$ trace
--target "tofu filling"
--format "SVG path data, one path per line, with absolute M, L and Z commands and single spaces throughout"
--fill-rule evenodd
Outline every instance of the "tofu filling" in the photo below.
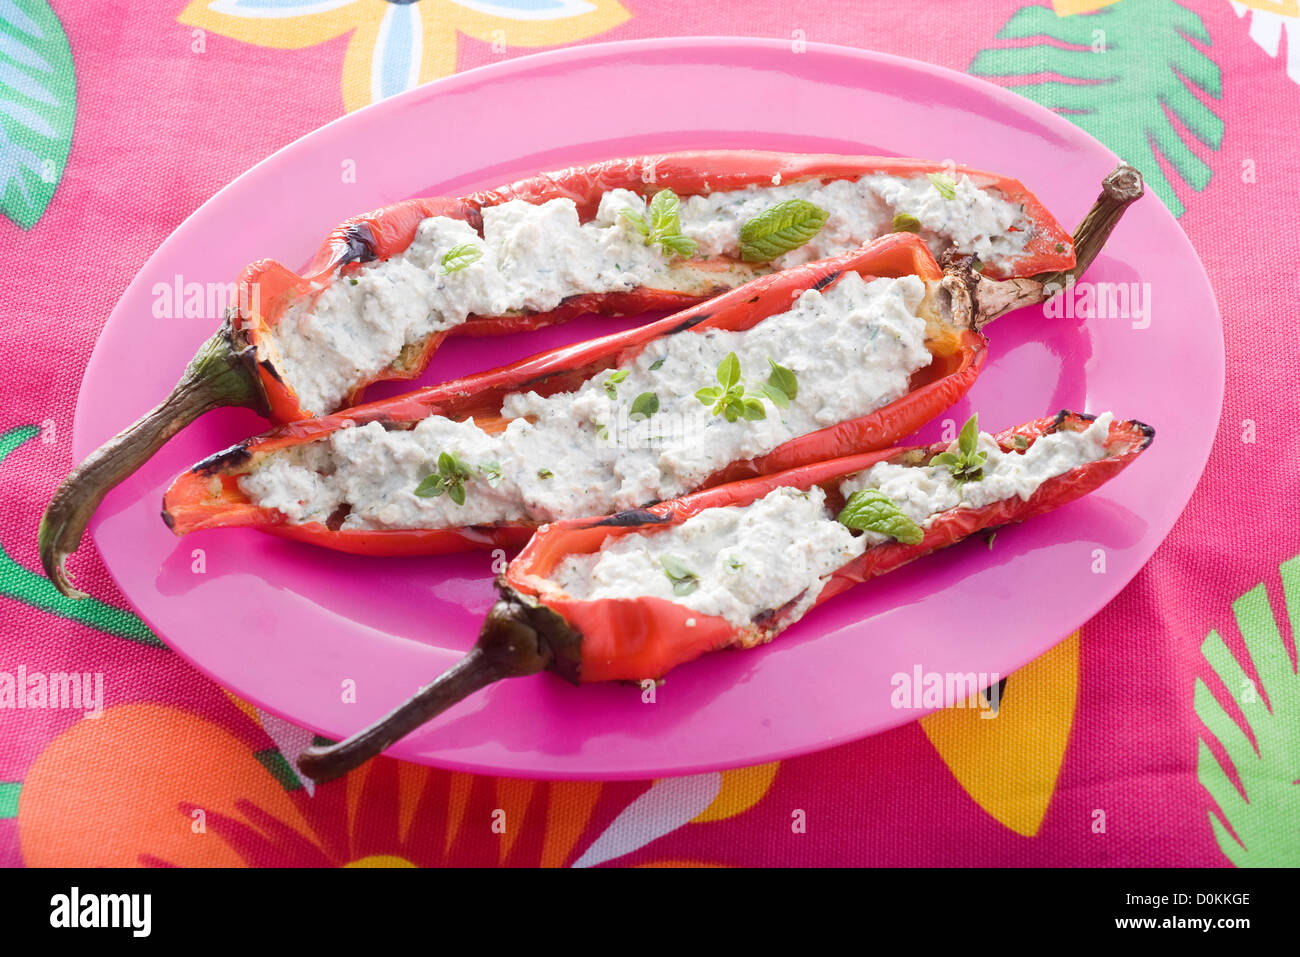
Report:
M 565 557 L 548 579 L 570 597 L 585 600 L 656 597 L 678 603 L 704 615 L 721 616 L 737 628 L 751 628 L 760 614 L 794 603 L 777 624 L 778 629 L 796 621 L 815 603 L 830 575 L 872 547 L 892 539 L 874 531 L 851 531 L 837 520 L 821 487 L 805 491 L 782 487 L 748 505 L 707 509 L 677 525 L 612 537 L 596 552 Z M 979 434 L 979 449 L 988 453 L 981 479 L 959 483 L 945 466 L 910 466 L 882 463 L 842 480 L 838 488 L 845 500 L 858 490 L 877 489 L 923 529 L 929 527 L 940 515 L 958 509 L 976 509 L 1014 496 L 1026 501 L 1045 481 L 1106 455 L 1105 446 L 1113 414 L 1105 413 L 1083 432 L 1060 431 L 1039 437 L 1027 450 L 1003 452 L 988 433 Z
M 920 234 L 936 255 L 954 247 L 1007 270 L 1022 255 L 1033 228 L 1021 204 L 1010 202 L 995 189 L 981 189 L 961 175 L 948 198 L 925 176 L 903 177 L 875 174 L 852 180 L 816 180 L 711 193 L 680 200 L 680 233 L 698 243 L 693 257 L 681 257 L 645 240 L 623 214 L 647 215 L 647 200 L 634 192 L 618 188 L 604 193 L 594 220 L 581 222 L 573 200 L 559 198 L 535 205 L 518 199 L 483 209 L 483 237 L 464 221 L 432 216 L 419 223 L 413 243 L 402 253 L 341 275 L 290 305 L 270 332 L 275 358 L 303 408 L 319 415 L 335 410 L 356 385 L 369 381 L 391 365 L 405 348 L 465 322 L 470 315 L 492 316 L 551 310 L 571 295 L 628 291 L 644 287 L 704 294 L 738 285 L 759 273 L 845 253 L 892 230 L 896 212 L 913 216 Z M 826 222 L 809 241 L 765 265 L 738 261 L 741 226 L 764 210 L 790 198 L 809 201 L 830 213 Z

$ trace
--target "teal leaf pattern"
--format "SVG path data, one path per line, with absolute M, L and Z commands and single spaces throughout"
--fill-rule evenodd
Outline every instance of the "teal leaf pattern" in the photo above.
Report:
M 45 0 L 0 0 L 0 211 L 24 230 L 32 228 L 44 213 L 63 174 L 69 152 L 76 113 L 76 87 L 73 61 L 68 41 L 59 20 Z
M 1138 167 L 1149 185 L 1177 217 L 1185 211 L 1157 156 L 1191 189 L 1201 192 L 1211 179 L 1211 169 L 1186 143 L 1170 116 L 1201 144 L 1216 151 L 1222 142 L 1224 121 L 1193 92 L 1215 99 L 1222 97 L 1220 69 L 1197 44 L 1209 46 L 1212 41 L 1200 17 L 1172 0 L 1122 0 L 1092 13 L 1059 17 L 1047 6 L 1026 6 L 1017 11 L 996 35 L 999 40 L 1016 41 L 1039 38 L 1040 43 L 986 49 L 978 53 L 968 69 L 973 74 L 1010 80 L 1009 88 L 1065 116 L 1113 150 L 1119 157 Z M 1044 73 L 1060 79 L 1039 79 Z
M 156 647 L 165 647 L 144 621 L 130 611 L 111 606 L 92 598 L 72 599 L 62 595 L 46 577 L 30 570 L 15 561 L 0 544 L 0 597 L 8 597 L 63 618 L 76 621 L 108 634 Z M 15 427 L 0 435 L 0 464 L 14 451 L 41 431 L 36 425 Z
M 1250 678 L 1215 630 L 1210 632 L 1201 646 L 1202 654 L 1241 708 L 1245 728 L 1227 713 L 1200 678 L 1195 682 L 1194 711 L 1223 749 L 1242 786 L 1237 788 L 1203 738 L 1198 745 L 1198 779 L 1217 805 L 1218 815 L 1210 811 L 1209 820 L 1220 850 L 1238 867 L 1300 866 L 1300 680 L 1273 613 L 1263 584 L 1238 597 L 1232 607 L 1255 677 Z M 1300 559 L 1299 555 L 1280 564 L 1285 606 L 1293 637 L 1300 636 Z
M 19 798 L 21 787 L 21 782 L 0 782 L 0 820 L 12 819 L 17 817 Z

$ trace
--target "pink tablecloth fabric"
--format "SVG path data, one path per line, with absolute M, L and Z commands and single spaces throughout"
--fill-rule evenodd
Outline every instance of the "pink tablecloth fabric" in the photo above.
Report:
M 664 0 L 159 0 L 149 3 L 0 0 L 0 229 L 10 261 L 0 298 L 0 862 L 8 864 L 657 864 L 1300 865 L 1300 690 L 1293 643 L 1300 624 L 1300 410 L 1295 376 L 1300 274 L 1292 248 L 1300 216 L 1300 11 L 1295 0 L 1057 0 L 1054 7 L 1015 0 L 686 4 Z M 858 743 L 757 768 L 641 783 L 549 783 L 479 778 L 382 760 L 344 780 L 308 790 L 284 760 L 299 738 L 295 729 L 227 694 L 171 654 L 132 613 L 88 543 L 72 566 L 94 601 L 66 602 L 34 571 L 36 519 L 69 462 L 72 418 L 80 378 L 99 330 L 128 281 L 183 218 L 232 178 L 291 140 L 376 97 L 462 69 L 564 43 L 689 34 L 755 35 L 840 43 L 913 57 L 988 77 L 1059 109 L 1144 171 L 1202 256 L 1222 308 L 1228 359 L 1225 408 L 1208 468 L 1184 516 L 1145 569 L 1103 612 L 1054 650 L 1009 678 L 997 721 L 953 709 Z M 14 707 L 14 685 L 48 672 L 112 673 L 102 714 Z M 483 824 L 497 808 L 524 824 L 501 837 Z

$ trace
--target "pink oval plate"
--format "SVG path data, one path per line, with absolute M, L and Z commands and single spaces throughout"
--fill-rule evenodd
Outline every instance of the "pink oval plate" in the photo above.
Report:
M 572 687 L 550 674 L 504 682 L 460 705 L 392 748 L 396 757 L 470 771 L 554 778 L 644 778 L 754 764 L 819 749 L 903 724 L 925 712 L 891 704 L 892 676 L 913 672 L 1004 675 L 1046 651 L 1104 606 L 1139 570 L 1175 522 L 1204 467 L 1222 401 L 1223 345 L 1219 315 L 1204 271 L 1175 220 L 1151 194 L 1131 210 L 1087 280 L 1135 285 L 1143 308 L 1130 318 L 1046 318 L 1036 308 L 1008 316 L 991 329 L 991 363 L 969 398 L 947 416 L 958 424 L 977 409 L 985 427 L 1003 427 L 1066 407 L 1144 419 L 1159 432 L 1150 452 L 1099 493 L 1032 523 L 950 549 L 828 603 L 763 649 L 711 655 L 673 672 L 648 704 L 634 685 Z M 129 287 L 102 334 L 83 382 L 73 448 L 79 458 L 164 396 L 217 317 L 155 319 L 156 284 L 228 282 L 247 261 L 267 256 L 302 265 L 332 224 L 360 211 L 416 195 L 457 194 L 562 165 L 651 151 L 712 147 L 893 154 L 953 160 L 1022 178 L 1069 228 L 1082 216 L 1116 157 L 1067 121 L 1013 94 L 958 73 L 880 54 L 816 44 L 797 54 L 781 41 L 708 38 L 638 41 L 584 46 L 512 60 L 435 82 L 339 119 L 276 153 L 222 190 L 175 230 Z M 399 560 L 339 555 L 240 529 L 175 538 L 159 519 L 159 498 L 171 478 L 196 460 L 266 427 L 248 411 L 222 409 L 184 430 L 147 467 L 107 497 L 91 530 L 123 592 L 165 642 L 221 684 L 268 711 L 335 738 L 360 729 L 453 663 L 471 645 L 494 594 L 490 554 Z M 432 382 L 617 328 L 620 321 L 584 319 L 559 328 L 506 339 L 455 340 L 440 353 L 423 381 Z

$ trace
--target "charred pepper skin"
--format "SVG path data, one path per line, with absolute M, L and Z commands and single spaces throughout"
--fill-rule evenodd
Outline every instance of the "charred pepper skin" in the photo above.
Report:
M 720 486 L 646 508 L 609 516 L 552 523 L 539 530 L 496 582 L 501 597 L 487 617 L 477 643 L 466 658 L 380 721 L 340 743 L 308 749 L 299 759 L 299 769 L 316 780 L 328 780 L 360 765 L 424 722 L 493 681 L 551 670 L 573 683 L 660 678 L 673 668 L 715 650 L 759 646 L 785 627 L 793 602 L 760 613 L 746 629 L 659 597 L 574 600 L 547 578 L 566 556 L 597 551 L 607 539 L 679 523 L 707 509 L 751 504 L 775 489 L 823 487 L 831 498 L 845 478 L 881 462 L 923 465 L 948 446 L 947 442 L 859 454 Z M 1020 522 L 1087 495 L 1127 467 L 1151 444 L 1155 430 L 1140 421 L 1112 422 L 1104 456 L 1046 481 L 1026 500 L 1015 497 L 978 508 L 957 508 L 932 519 L 920 544 L 886 542 L 868 549 L 829 576 L 814 605 L 819 605 L 843 591 L 986 530 Z M 1022 450 L 1042 436 L 1063 429 L 1083 431 L 1095 417 L 1064 411 L 1000 432 L 994 437 L 1004 451 Z

